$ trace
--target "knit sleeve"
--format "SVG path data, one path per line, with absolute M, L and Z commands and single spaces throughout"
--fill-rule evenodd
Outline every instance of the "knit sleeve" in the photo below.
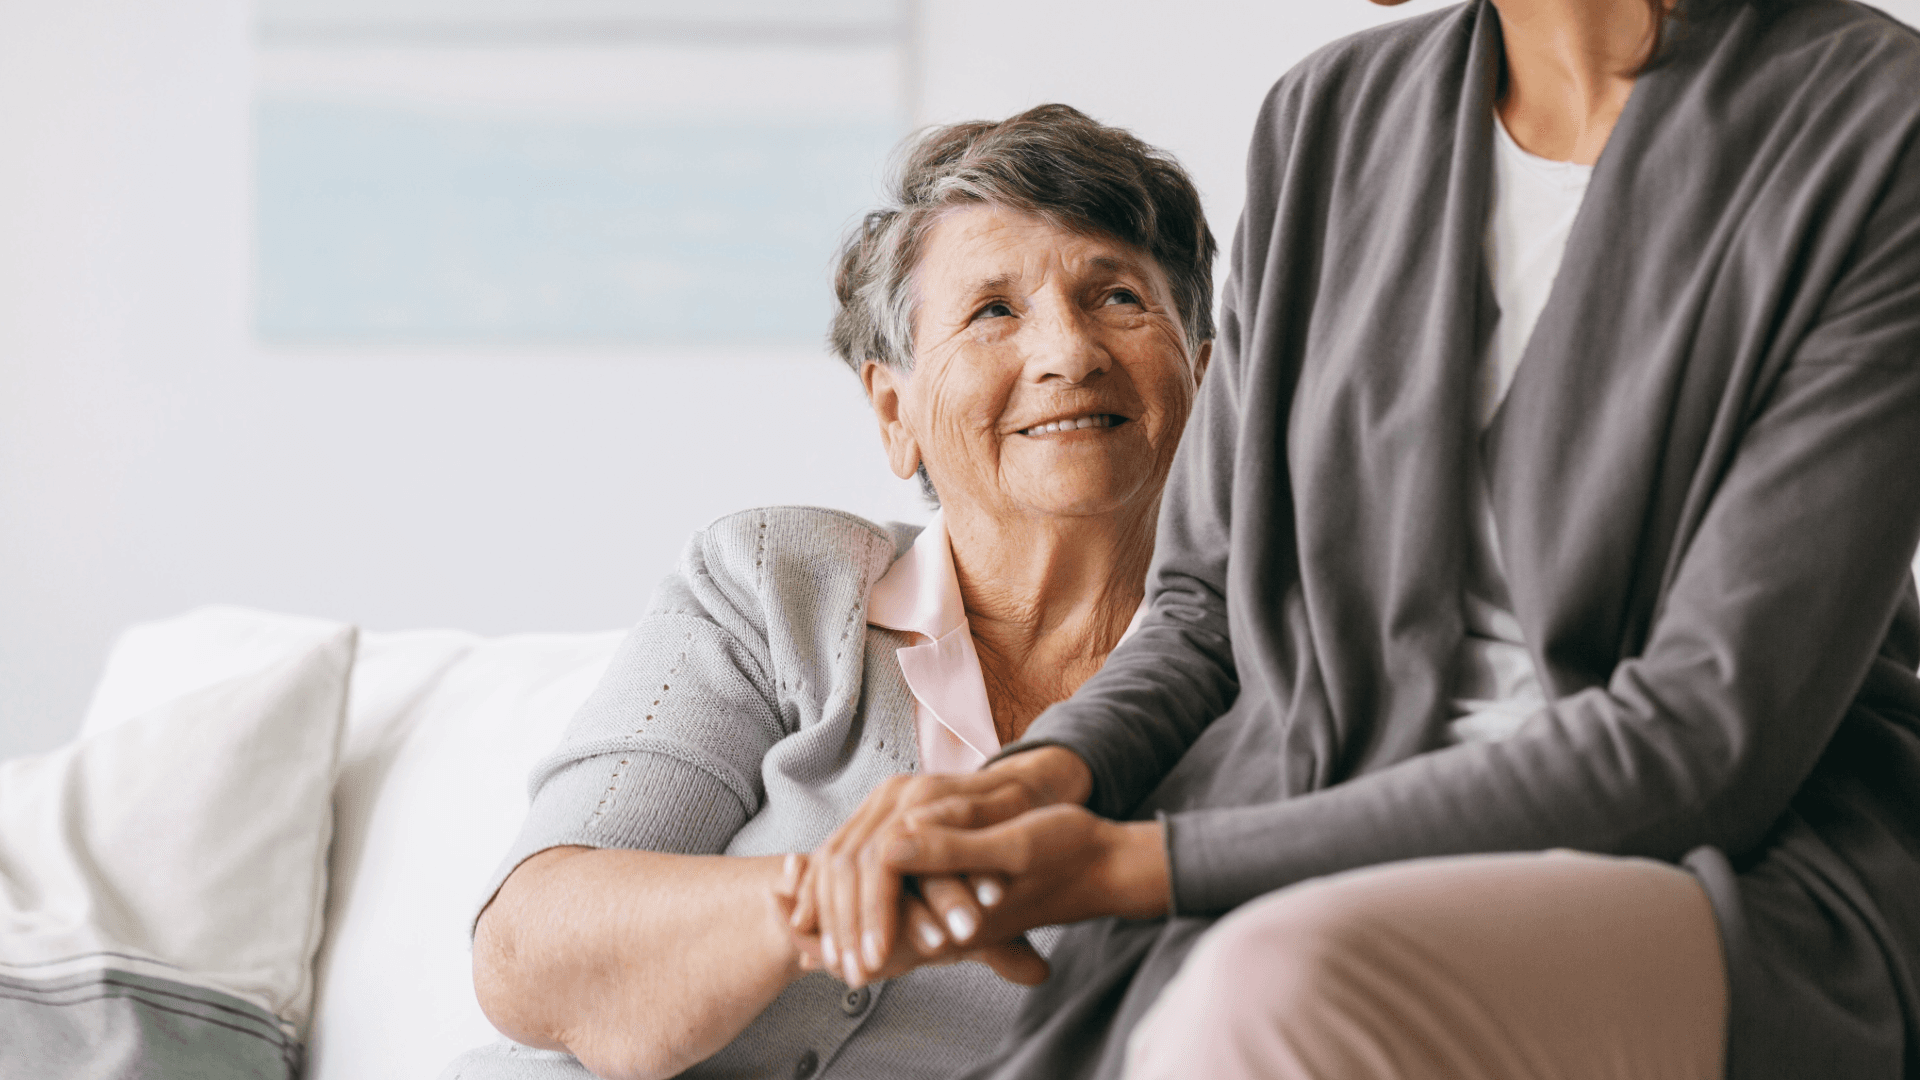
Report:
M 750 574 L 741 576 L 704 530 L 690 540 L 678 569 L 658 590 L 648 613 L 626 637 L 597 686 L 572 721 L 558 749 L 536 767 L 529 783 L 531 806 L 519 836 L 487 886 L 482 907 L 521 862 L 544 849 L 564 845 L 718 855 L 764 801 L 760 761 L 787 732 L 770 669 L 765 603 Z

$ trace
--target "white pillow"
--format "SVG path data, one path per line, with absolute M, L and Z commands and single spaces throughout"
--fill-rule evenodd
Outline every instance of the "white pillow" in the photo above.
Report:
M 224 679 L 157 707 L 135 708 L 131 697 L 94 717 L 80 741 L 45 755 L 0 762 L 0 984 L 0 1076 L 294 1076 L 313 995 L 310 963 L 320 941 L 331 818 L 329 810 L 356 639 L 352 627 L 309 622 L 265 663 L 230 664 Z
M 292 616 L 233 606 L 208 605 L 171 618 L 133 625 L 118 634 L 83 721 L 82 736 L 91 735 L 150 711 L 188 693 L 289 660 L 325 643 L 347 627 L 338 621 Z

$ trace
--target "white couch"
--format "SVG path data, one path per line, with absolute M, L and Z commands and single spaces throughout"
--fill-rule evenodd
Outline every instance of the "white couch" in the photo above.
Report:
M 335 787 L 324 935 L 316 961 L 314 1011 L 307 1043 L 307 1080 L 431 1079 L 461 1050 L 498 1038 L 478 1008 L 471 986 L 467 926 L 484 883 L 509 846 L 526 808 L 525 781 L 534 764 L 556 744 L 568 720 L 598 679 L 623 632 L 482 637 L 465 631 L 362 632 L 349 683 L 345 739 Z M 339 624 L 234 608 L 209 608 L 127 630 L 115 645 L 87 716 L 86 731 L 99 731 L 191 691 L 268 665 L 339 629 Z

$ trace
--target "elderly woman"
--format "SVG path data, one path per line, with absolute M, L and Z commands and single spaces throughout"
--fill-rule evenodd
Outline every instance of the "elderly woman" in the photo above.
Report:
M 897 873 L 1006 872 L 982 904 L 927 888 L 983 944 L 1044 923 L 1111 915 L 1067 930 L 1011 1041 L 974 1077 L 1299 1078 L 1916 1078 L 1920 1064 L 1920 614 L 1909 564 L 1920 536 L 1920 36 L 1875 10 L 1840 0 L 1477 0 L 1337 42 L 1279 81 L 1257 126 L 1215 363 L 1170 478 L 1144 621 L 1102 671 L 986 771 L 880 794 L 814 862 L 799 895 L 799 927 L 890 945 Z
M 1140 607 L 1161 490 L 1210 350 L 1213 243 L 1191 181 L 1167 155 L 1058 104 L 1010 118 L 934 129 L 911 148 L 893 205 L 869 215 L 840 253 L 833 347 L 864 381 L 892 469 L 937 493 L 940 510 L 926 528 L 875 525 L 843 512 L 783 506 L 727 516 L 698 533 L 557 749 L 534 773 L 531 813 L 475 926 L 475 984 L 486 1015 L 514 1041 L 462 1057 L 449 1076 L 836 1076 L 884 1079 L 947 1076 L 977 1059 L 1002 1036 L 1022 991 L 976 964 L 924 970 L 855 992 L 805 966 L 772 899 L 788 855 L 815 847 L 881 782 L 899 773 L 972 771 L 1099 668 Z M 916 948 L 933 954 L 948 935 L 916 902 L 905 907 Z M 1033 954 L 1009 948 L 977 955 L 1010 976 L 1032 978 Z M 904 952 L 873 967 L 910 968 Z

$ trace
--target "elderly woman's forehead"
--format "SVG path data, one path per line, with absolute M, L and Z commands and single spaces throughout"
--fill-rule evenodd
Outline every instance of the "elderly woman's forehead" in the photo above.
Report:
M 936 264 L 942 269 L 963 270 L 962 264 L 1001 263 L 1003 272 L 1043 271 L 1056 265 L 1078 271 L 1145 274 L 1160 283 L 1166 276 L 1149 253 L 1105 232 L 1072 228 L 1020 210 L 985 203 L 952 208 L 936 222 L 921 253 L 921 265 Z

